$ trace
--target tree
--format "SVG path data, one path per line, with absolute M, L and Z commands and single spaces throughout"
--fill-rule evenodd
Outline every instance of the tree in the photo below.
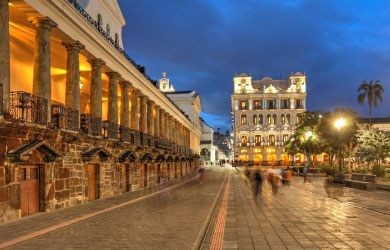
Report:
M 333 165 L 333 159 L 339 150 L 341 145 L 356 145 L 356 136 L 358 128 L 358 122 L 357 113 L 351 109 L 337 108 L 332 112 L 327 112 L 322 115 L 322 119 L 320 119 L 317 129 L 318 134 L 321 140 L 324 147 L 324 152 L 330 156 L 330 165 Z M 336 128 L 334 124 L 337 119 L 342 117 L 346 121 L 344 126 L 339 132 Z M 346 147 L 342 147 L 343 151 L 342 154 L 344 155 L 347 151 L 351 157 L 352 150 L 345 151 Z
M 313 156 L 322 152 L 323 150 L 323 145 L 321 140 L 318 136 L 317 127 L 320 117 L 320 112 L 306 112 L 300 114 L 300 121 L 295 129 L 294 134 L 287 143 L 286 150 L 289 154 L 293 156 L 298 153 L 302 153 L 310 159 L 309 162 L 310 163 Z M 310 132 L 312 136 L 307 137 L 308 132 Z
M 356 152 L 356 156 L 360 159 L 369 163 L 373 161 L 380 161 L 385 159 L 385 158 L 390 156 L 390 133 L 376 129 L 369 129 L 365 128 L 367 129 L 360 130 L 357 137 L 358 147 Z
M 359 85 L 358 92 L 359 94 L 357 99 L 358 99 L 359 104 L 364 105 L 365 100 L 367 97 L 367 102 L 369 106 L 369 111 L 370 125 L 371 127 L 372 107 L 372 106 L 377 107 L 378 101 L 383 102 L 382 93 L 384 91 L 383 86 L 379 83 L 380 81 L 378 80 L 374 82 L 372 81 L 374 80 L 370 80 L 368 84 L 365 80 L 360 86 Z

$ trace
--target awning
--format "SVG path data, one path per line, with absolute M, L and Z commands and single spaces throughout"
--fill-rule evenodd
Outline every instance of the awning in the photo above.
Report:
M 163 154 L 161 154 L 157 156 L 155 160 L 155 162 L 164 162 L 165 160 L 165 158 Z
M 131 162 L 134 162 L 137 158 L 135 154 L 131 151 L 125 151 L 119 158 L 119 162 L 121 163 L 127 161 L 127 160 Z
M 149 153 L 145 153 L 140 159 L 140 162 L 143 162 L 152 161 L 153 159 Z
M 49 143 L 48 143 L 44 140 L 34 140 L 14 150 L 7 152 L 7 156 L 11 162 L 20 162 L 25 160 L 29 157 L 30 157 L 29 153 L 32 151 L 36 150 L 37 151 L 43 155 L 46 162 L 51 162 L 55 161 L 57 157 L 62 157 L 56 150 L 51 147 Z
M 95 147 L 97 148 L 93 148 L 86 151 L 81 154 L 83 162 L 84 161 L 91 161 L 93 156 L 96 155 L 98 155 L 99 156 L 101 161 L 105 161 L 106 160 L 110 157 L 113 156 L 103 147 Z

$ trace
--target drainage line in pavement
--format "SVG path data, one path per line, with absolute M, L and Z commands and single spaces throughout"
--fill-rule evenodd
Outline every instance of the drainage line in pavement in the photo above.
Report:
M 31 239 L 36 237 L 50 232 L 85 220 L 90 218 L 121 207 L 143 200 L 164 192 L 180 187 L 189 182 L 198 178 L 195 176 L 182 182 L 169 187 L 137 198 L 102 210 L 98 211 L 76 218 L 44 229 L 16 238 L 12 240 L 0 243 L 0 249 L 10 246 L 23 241 Z
M 225 186 L 228 177 L 229 171 L 229 169 L 220 188 L 213 203 L 209 213 L 206 218 L 205 222 L 204 222 L 200 231 L 191 249 L 192 250 L 197 250 L 201 249 L 208 232 L 210 228 L 212 219 L 214 214 L 215 213 L 218 202 L 220 200 L 222 191 Z

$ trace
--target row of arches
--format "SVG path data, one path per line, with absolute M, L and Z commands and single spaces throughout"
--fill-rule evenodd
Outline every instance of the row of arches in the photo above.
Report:
M 288 133 L 283 135 L 275 137 L 277 136 L 274 135 L 268 135 L 268 141 L 266 136 L 256 135 L 255 134 L 254 141 L 256 146 L 260 146 L 261 142 L 268 142 L 270 146 L 274 146 L 276 142 L 282 142 L 284 143 L 288 141 L 289 137 Z M 246 135 L 242 135 L 244 136 L 241 136 L 241 145 L 243 146 L 247 146 L 248 142 L 248 138 Z

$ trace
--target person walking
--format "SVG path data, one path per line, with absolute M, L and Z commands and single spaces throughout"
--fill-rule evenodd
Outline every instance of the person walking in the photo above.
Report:
M 289 166 L 286 168 L 285 175 L 285 180 L 287 186 L 288 184 L 288 187 L 291 183 L 292 179 L 292 172 Z
M 198 172 L 199 174 L 199 184 L 200 184 L 204 181 L 205 177 L 205 169 L 204 167 L 200 167 Z
M 261 195 L 262 191 L 262 178 L 260 170 L 258 168 L 254 168 L 251 174 L 251 180 L 253 196 L 255 198 L 259 195 Z

